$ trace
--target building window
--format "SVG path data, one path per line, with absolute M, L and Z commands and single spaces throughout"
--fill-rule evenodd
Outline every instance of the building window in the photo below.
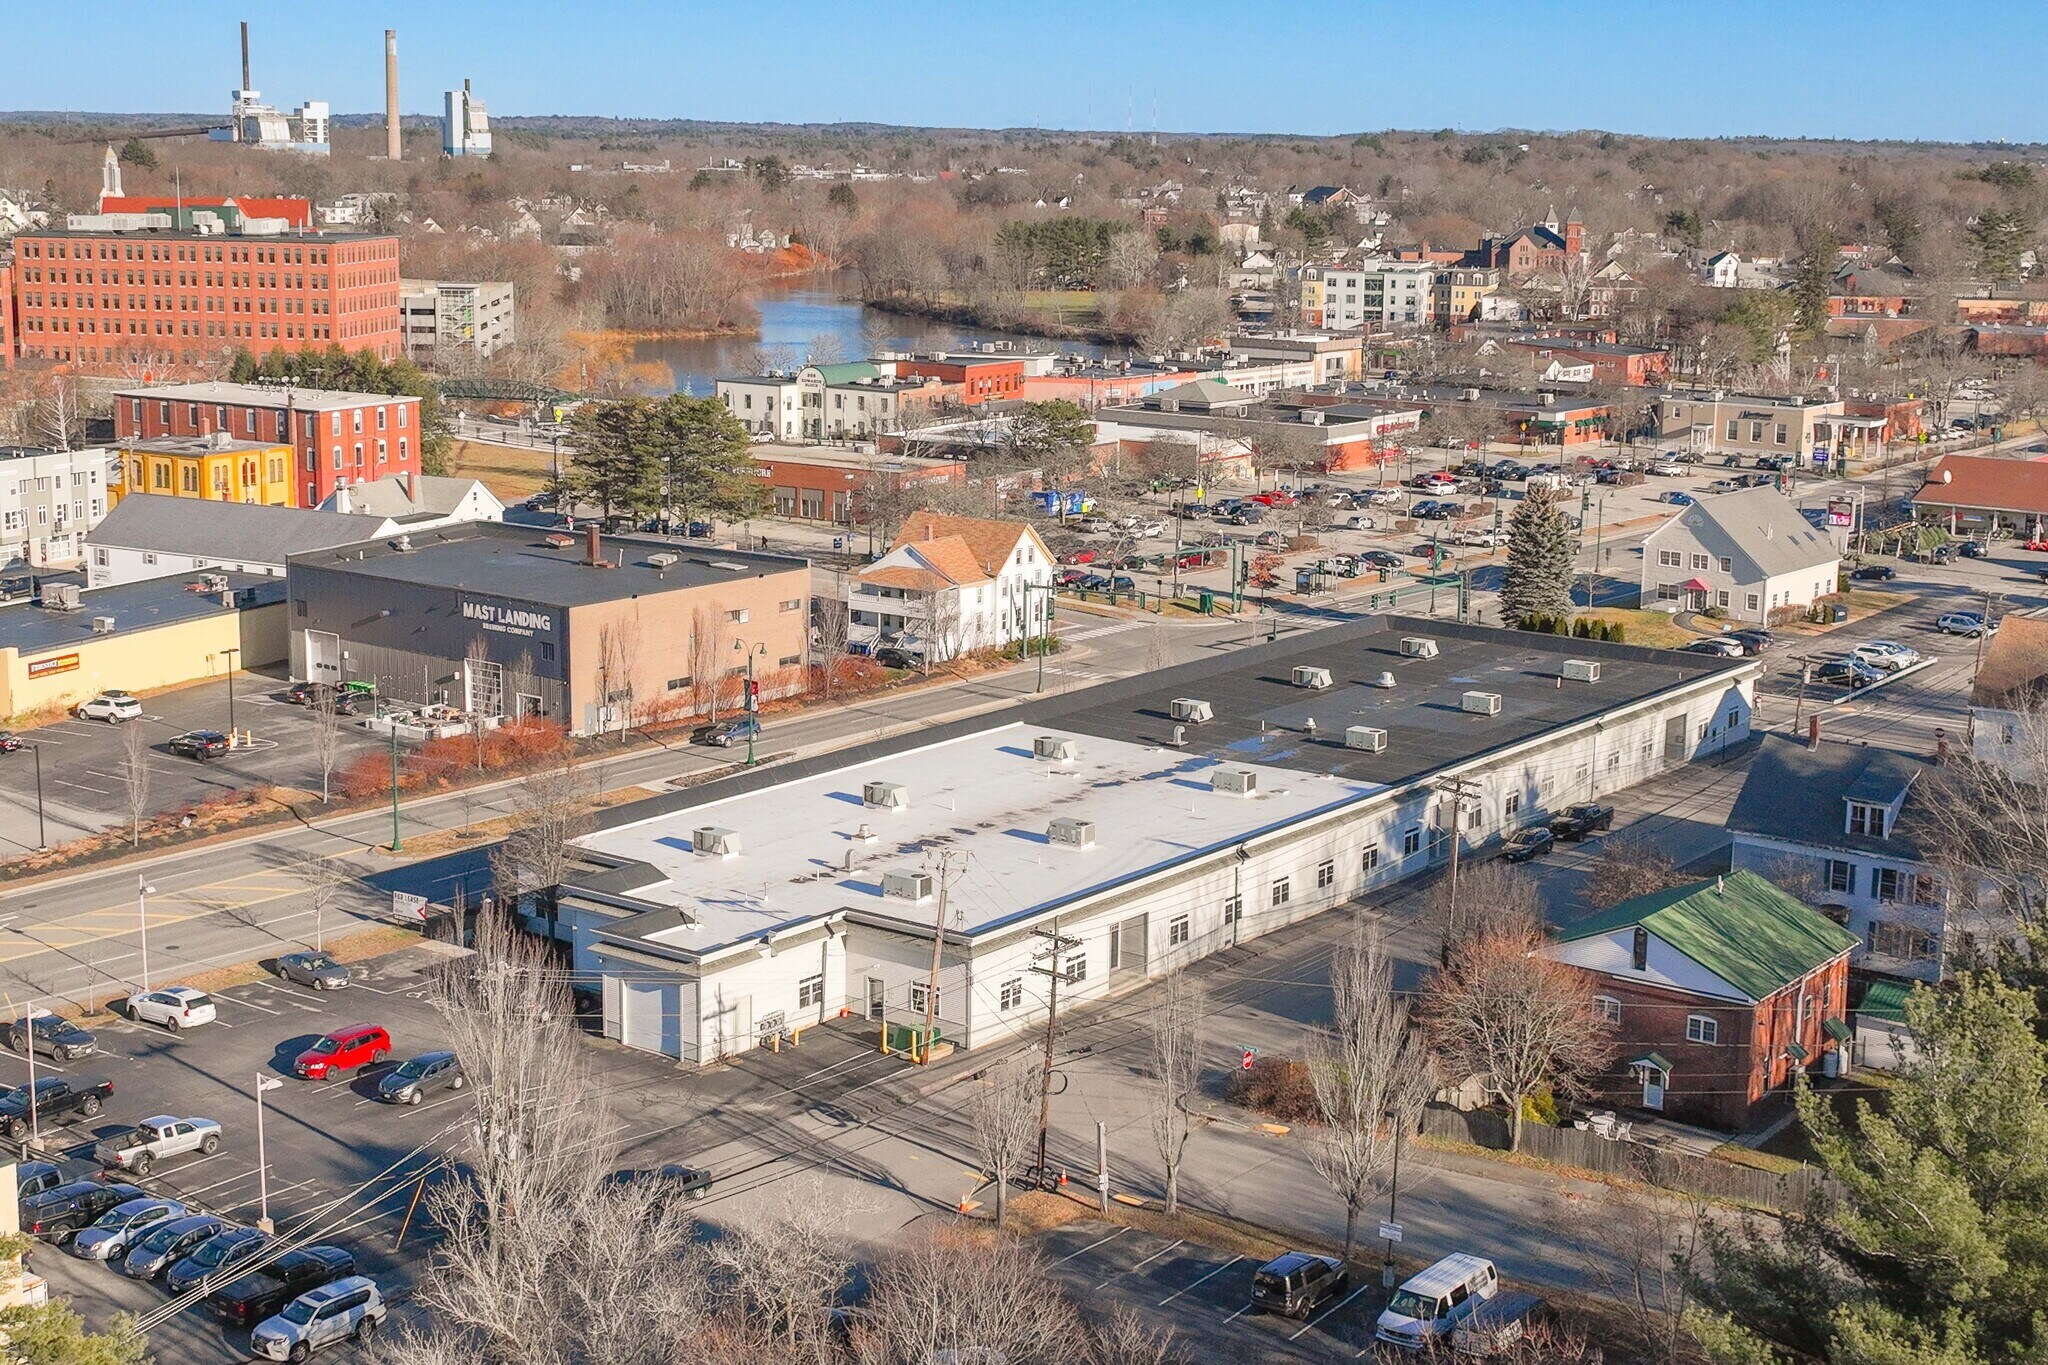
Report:
M 1421 848 L 1421 831 L 1419 827 L 1412 827 L 1403 834 L 1402 851 L 1404 858 L 1414 856 Z
M 1364 874 L 1369 876 L 1378 869 L 1380 862 L 1380 850 L 1376 847 L 1366 847 L 1362 852 L 1361 869 Z
M 1270 906 L 1277 907 L 1290 903 L 1291 898 L 1291 889 L 1290 878 L 1284 876 L 1274 880 L 1271 885 L 1270 892 Z
M 1021 979 L 1013 978 L 1002 982 L 999 992 L 999 1010 L 1006 1011 L 1015 1010 L 1021 1006 L 1023 998 L 1023 989 Z
M 1723 573 L 1732 573 L 1732 558 L 1728 556 L 1720 556 L 1717 560 L 1719 571 Z
M 938 1013 L 938 992 L 926 982 L 914 982 L 910 982 L 908 993 L 910 1011 L 920 1015 L 928 1011 L 936 1017 Z
M 1222 920 L 1225 925 L 1233 925 L 1239 922 L 1242 917 L 1243 900 L 1241 895 L 1234 895 L 1224 899 Z
M 1610 1024 L 1618 1025 L 1621 1021 L 1621 1002 L 1617 999 L 1605 995 L 1593 998 L 1596 1012 L 1601 1019 Z
M 1511 821 L 1517 817 L 1521 809 L 1522 797 L 1521 792 L 1511 792 L 1504 796 L 1502 806 L 1502 817 L 1504 823 Z
M 1847 832 L 1852 835 L 1880 838 L 1887 836 L 1885 824 L 1887 808 L 1876 804 L 1852 801 L 1848 803 Z
M 1632 968 L 1637 971 L 1647 971 L 1647 964 L 1649 933 L 1643 926 L 1636 926 L 1632 932 L 1631 955 Z
M 1704 554 L 1691 554 L 1690 559 L 1690 566 L 1694 571 L 1705 570 L 1709 567 L 1709 557 Z
M 732 609 L 725 612 L 725 618 L 728 622 L 737 623 L 746 623 L 749 619 L 748 609 Z
M 1937 943 L 1934 937 L 1926 932 L 1910 925 L 1888 922 L 1873 922 L 1868 933 L 1868 947 L 1871 952 L 1898 959 L 1931 959 L 1937 955 Z
M 1745 609 L 1753 613 L 1760 608 L 1760 595 L 1754 592 L 1745 594 Z
M 1168 946 L 1181 946 L 1187 944 L 1190 938 L 1190 920 L 1188 915 L 1182 914 L 1172 918 L 1169 922 Z
M 779 602 L 779 611 L 785 613 L 801 610 L 803 605 L 802 599 L 792 599 Z
M 1065 958 L 1066 980 L 1071 984 L 1077 984 L 1087 980 L 1087 957 L 1085 953 L 1078 953 Z
M 797 1003 L 799 1009 L 809 1009 L 821 1006 L 823 999 L 823 976 L 819 974 L 803 978 L 799 981 Z
M 1673 550 L 1659 550 L 1658 555 L 1658 563 L 1660 567 L 1678 568 L 1682 566 L 1682 556 L 1680 552 Z
M 1318 890 L 1327 890 L 1335 885 L 1336 879 L 1334 860 L 1325 860 L 1318 865 L 1316 882 Z
M 1830 892 L 1853 893 L 1855 864 L 1844 860 L 1834 859 L 1825 859 L 1827 888 Z
M 1874 867 L 1871 872 L 1871 897 L 1881 903 L 1896 903 L 1903 898 L 1904 880 L 1903 874 L 1896 868 Z
M 1708 1016 L 1695 1014 L 1687 1016 L 1686 1027 L 1687 1042 L 1710 1045 L 1718 1044 L 1718 1021 Z
M 669 679 L 666 684 L 666 690 L 671 692 L 683 690 L 692 686 L 692 678 L 687 676 Z

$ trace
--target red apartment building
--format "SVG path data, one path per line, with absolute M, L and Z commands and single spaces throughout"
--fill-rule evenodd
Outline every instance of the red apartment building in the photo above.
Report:
M 0 369 L 13 368 L 15 350 L 13 324 L 14 305 L 13 296 L 13 265 L 11 261 L 0 257 Z
M 768 491 L 775 516 L 836 522 L 843 525 L 866 524 L 872 512 L 885 514 L 891 495 L 923 483 L 966 484 L 968 476 L 965 462 L 845 449 L 759 445 L 750 452 L 756 462 L 757 476 Z
M 1617 342 L 1611 332 L 1599 339 L 1591 341 L 1549 336 L 1524 337 L 1511 340 L 1508 344 L 1531 351 L 1538 360 L 1557 359 L 1568 363 L 1592 365 L 1594 383 L 1617 385 L 1646 385 L 1656 382 L 1668 372 L 1670 356 L 1663 350 Z
M 1024 364 L 1022 360 L 945 355 L 910 359 L 893 362 L 898 376 L 933 378 L 961 386 L 960 401 L 968 406 L 1020 397 L 1024 386 Z
M 29 231 L 16 235 L 12 294 L 20 353 L 92 370 L 111 366 L 218 367 L 238 347 L 257 353 L 340 347 L 393 360 L 403 353 L 399 298 L 398 242 L 396 236 L 357 234 L 267 235 L 146 228 L 126 230 Z
M 420 402 L 418 398 L 214 382 L 117 390 L 113 408 L 117 441 L 173 436 L 204 436 L 220 432 L 236 438 L 287 443 L 294 447 L 294 505 L 313 508 L 337 488 L 420 471 Z

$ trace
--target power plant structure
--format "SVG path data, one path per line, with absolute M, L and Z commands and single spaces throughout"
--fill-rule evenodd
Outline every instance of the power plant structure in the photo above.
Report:
M 473 96 L 469 79 L 465 78 L 462 89 L 444 92 L 443 153 L 451 157 L 476 156 L 489 157 L 492 153 L 492 140 L 485 103 Z
M 385 59 L 385 130 L 387 159 L 394 161 L 402 159 L 396 30 L 386 29 L 384 33 Z
M 260 92 L 252 88 L 249 48 L 249 25 L 245 20 L 241 24 L 241 86 L 231 93 L 231 113 L 228 127 L 208 131 L 209 139 L 253 146 L 259 149 L 325 156 L 330 154 L 329 130 L 330 106 L 326 101 L 308 101 L 290 114 L 261 101 Z

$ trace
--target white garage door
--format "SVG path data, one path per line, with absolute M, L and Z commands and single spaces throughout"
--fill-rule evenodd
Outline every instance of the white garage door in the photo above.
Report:
M 674 985 L 657 982 L 630 981 L 624 983 L 621 996 L 621 1041 L 627 1046 L 679 1057 L 678 1034 L 677 992 Z

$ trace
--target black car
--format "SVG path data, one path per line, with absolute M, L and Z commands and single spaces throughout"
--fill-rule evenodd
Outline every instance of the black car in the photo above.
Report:
M 1503 857 L 1505 861 L 1512 863 L 1526 862 L 1551 852 L 1556 839 L 1548 826 L 1532 825 L 1513 832 L 1505 838 Z
M 34 1084 L 34 1105 L 30 1104 L 30 1087 L 24 1086 L 0 1096 L 0 1133 L 17 1142 L 31 1133 L 33 1127 L 60 1122 L 75 1113 L 89 1118 L 98 1115 L 113 1088 L 110 1080 L 67 1077 L 40 1077 Z
M 1877 670 L 1860 659 L 1845 658 L 1823 662 L 1815 668 L 1812 675 L 1815 681 L 1843 686 L 1853 690 L 1863 688 L 1879 681 L 1885 676 Z
M 718 747 L 728 747 L 759 736 L 760 730 L 759 722 L 751 716 L 732 717 L 700 726 L 692 731 L 690 742 Z
M 425 1053 L 405 1061 L 379 1078 L 374 1093 L 377 1100 L 394 1104 L 419 1105 L 427 1094 L 440 1090 L 462 1090 L 467 1082 L 455 1052 L 442 1050 Z
M 1580 840 L 1592 833 L 1611 829 L 1614 812 L 1613 807 L 1596 803 L 1579 803 L 1568 807 L 1552 819 L 1549 830 L 1555 837 L 1569 841 Z
M 231 746 L 228 736 L 218 731 L 206 730 L 195 730 L 182 733 L 169 740 L 166 746 L 171 753 L 201 761 L 217 758 L 227 753 Z
M 1853 581 L 1889 581 L 1897 577 L 1896 569 L 1888 565 L 1865 565 L 1852 571 L 1849 576 Z
M 183 1293 L 210 1276 L 222 1276 L 270 1245 L 272 1238 L 259 1229 L 251 1227 L 235 1227 L 216 1235 L 173 1264 L 165 1274 L 165 1286 L 174 1295 Z
M 1388 551 L 1375 549 L 1367 551 L 1357 556 L 1357 562 L 1370 567 L 1388 569 L 1400 567 L 1403 562 L 1400 556 Z
M 606 1177 L 606 1183 L 614 1187 L 651 1187 L 659 1203 L 681 1198 L 692 1201 L 703 1199 L 712 1187 L 713 1178 L 708 1169 L 689 1167 L 677 1164 L 665 1164 L 659 1167 L 619 1170 Z
M 1989 552 L 1983 543 L 1975 541 L 1965 540 L 1960 543 L 1960 552 L 1963 557 L 1974 558 L 1985 558 Z
M 1761 628 L 1745 628 L 1729 632 L 1720 638 L 1730 640 L 1738 644 L 1746 656 L 1760 655 L 1774 645 L 1774 637 L 1769 630 Z
M 11 1049 L 19 1053 L 25 1052 L 31 1041 L 36 1051 L 60 1061 L 93 1052 L 97 1046 L 95 1035 L 73 1022 L 46 1012 L 35 1014 L 30 1020 L 16 1019 L 7 1024 L 0 1038 Z
M 1263 1265 L 1252 1274 L 1251 1305 L 1260 1310 L 1305 1319 L 1321 1304 L 1343 1293 L 1349 1287 L 1348 1272 L 1341 1262 L 1332 1257 L 1289 1251 Z
M 914 670 L 922 667 L 922 661 L 918 656 L 900 648 L 891 646 L 878 649 L 873 656 L 876 662 L 885 667 L 906 670 Z M 1090 575 L 1092 579 L 1101 575 Z
M 337 715 L 352 716 L 358 713 L 357 693 L 340 690 L 332 684 L 308 681 L 293 683 L 283 694 L 283 699 L 289 703 L 311 707 L 324 697 L 331 698 Z
M 232 1326 L 253 1327 L 304 1293 L 357 1272 L 355 1257 L 344 1249 L 328 1245 L 315 1245 L 288 1252 L 264 1269 L 235 1279 L 213 1291 L 207 1298 L 221 1318 Z
M 146 1197 L 147 1192 L 129 1183 L 83 1179 L 60 1184 L 21 1202 L 21 1231 L 60 1243 L 116 1206 L 129 1200 Z

